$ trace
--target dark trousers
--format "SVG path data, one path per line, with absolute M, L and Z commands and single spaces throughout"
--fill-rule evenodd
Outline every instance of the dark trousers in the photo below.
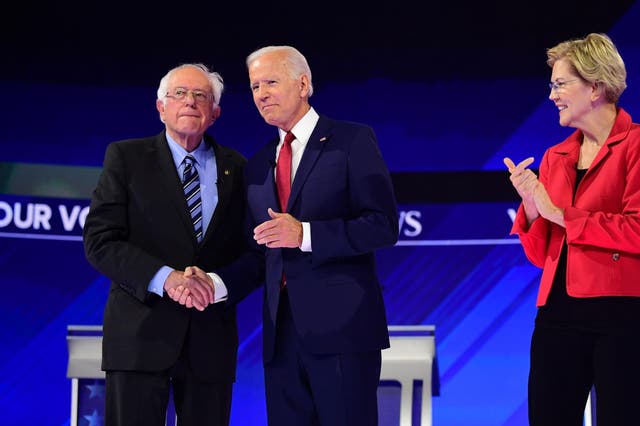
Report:
M 533 333 L 531 347 L 529 381 L 529 421 L 531 426 L 582 426 L 584 409 L 591 387 L 595 385 L 596 395 L 596 420 L 598 426 L 623 426 L 640 424 L 640 337 L 637 330 L 618 330 L 608 333 L 597 332 L 568 328 L 536 327 Z
M 380 376 L 381 362 L 380 350 L 363 352 L 332 354 L 313 354 L 305 350 L 300 343 L 292 317 L 286 288 L 281 296 L 277 320 L 277 333 L 274 359 L 265 365 L 265 378 L 268 424 L 274 426 L 290 425 L 303 426 L 374 426 L 378 425 L 377 390 Z
M 166 413 L 168 402 L 170 385 L 173 386 L 173 394 L 178 426 L 228 426 L 231 406 L 232 383 L 217 383 L 201 382 L 195 379 L 191 373 L 187 373 L 185 377 L 171 378 L 168 372 L 158 373 L 111 371 L 106 373 L 106 391 L 105 426 L 165 426 Z

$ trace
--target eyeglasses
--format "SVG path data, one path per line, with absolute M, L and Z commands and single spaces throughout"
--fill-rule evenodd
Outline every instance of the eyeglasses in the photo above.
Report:
M 189 90 L 185 88 L 178 87 L 169 92 L 166 93 L 166 97 L 178 101 L 185 101 L 190 92 L 197 105 L 198 104 L 203 105 L 209 103 L 211 100 L 211 96 L 208 92 L 201 90 L 193 89 L 195 90 Z
M 548 85 L 551 91 L 558 91 L 562 90 L 565 85 L 572 82 L 579 80 L 577 79 L 570 79 L 572 80 L 560 81 L 550 82 Z

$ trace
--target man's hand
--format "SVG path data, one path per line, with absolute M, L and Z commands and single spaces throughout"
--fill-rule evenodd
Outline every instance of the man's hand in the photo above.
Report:
M 302 223 L 287 213 L 278 213 L 269 208 L 268 213 L 272 219 L 266 221 L 254 228 L 254 238 L 258 244 L 263 244 L 270 248 L 280 248 L 284 247 L 295 248 L 300 247 L 302 243 L 303 232 Z
M 204 285 L 207 290 L 209 296 L 209 303 L 213 305 L 215 298 L 215 287 L 212 278 L 203 270 L 196 266 L 190 266 L 185 269 L 184 276 L 189 279 L 193 279 L 199 281 L 201 285 Z
M 177 271 L 171 272 L 165 281 L 164 288 L 168 295 L 175 301 L 189 308 L 194 307 L 202 312 L 209 304 L 213 303 L 214 297 L 214 289 L 212 280 L 206 273 L 199 268 L 191 266 L 187 268 L 183 274 Z

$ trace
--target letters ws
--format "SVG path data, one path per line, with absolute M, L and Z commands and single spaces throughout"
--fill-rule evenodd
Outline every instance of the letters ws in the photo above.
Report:
M 417 210 L 409 210 L 407 211 L 399 211 L 399 223 L 400 235 L 407 237 L 415 237 L 421 234 L 422 230 L 422 225 L 420 221 L 421 216 L 421 212 Z

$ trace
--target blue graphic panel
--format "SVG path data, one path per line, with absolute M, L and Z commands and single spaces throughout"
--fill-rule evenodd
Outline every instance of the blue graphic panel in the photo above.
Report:
M 440 382 L 439 396 L 434 397 L 434 419 L 459 418 L 466 409 L 474 417 L 506 425 L 508 418 L 520 419 L 519 408 L 525 403 L 528 341 L 539 271 L 529 265 L 516 238 L 508 235 L 516 202 L 492 203 L 418 204 L 400 206 L 400 242 L 394 247 L 379 251 L 378 260 L 390 325 L 420 324 L 436 325 L 437 358 Z M 4 297 L 0 302 L 3 319 L 14 326 L 0 329 L 5 344 L 0 350 L 1 393 L 0 408 L 10 418 L 23 419 L 27 416 L 30 424 L 52 421 L 62 425 L 69 417 L 71 384 L 65 376 L 66 366 L 65 330 L 68 324 L 100 324 L 109 283 L 85 262 L 82 251 L 81 232 L 88 200 L 9 195 L 0 195 L 0 214 Z M 238 313 L 240 338 L 238 379 L 234 389 L 233 425 L 263 424 L 265 417 L 261 351 L 261 294 L 258 290 L 241 303 Z M 78 413 L 78 422 L 97 422 L 103 413 L 95 408 L 97 393 L 88 398 L 84 393 L 100 383 L 87 384 L 82 382 L 78 392 L 88 411 Z M 398 390 L 381 386 L 381 419 L 397 419 Z M 46 410 L 23 411 L 19 408 L 32 403 L 34 396 Z M 482 389 L 469 406 L 469 388 Z M 477 405 L 487 412 L 479 417 Z
M 5 108 L 0 132 L 0 312 L 0 401 L 1 423 L 15 425 L 69 425 L 72 385 L 66 376 L 67 356 L 65 337 L 68 324 L 101 324 L 109 283 L 85 262 L 80 235 L 90 196 L 107 144 L 114 140 L 156 134 L 163 128 L 155 108 L 155 87 L 95 87 L 0 81 L 0 89 L 11 106 Z M 389 323 L 393 325 L 435 325 L 440 395 L 433 398 L 433 423 L 440 426 L 519 426 L 526 424 L 528 356 L 540 270 L 527 261 L 516 237 L 508 235 L 517 202 L 436 202 L 428 199 L 400 205 L 400 242 L 377 253 Z M 545 148 L 565 138 L 572 130 L 558 125 L 557 110 L 548 99 L 547 78 L 511 78 L 503 76 L 473 80 L 405 81 L 366 77 L 348 84 L 319 83 L 311 104 L 327 116 L 372 124 L 392 173 L 447 171 L 504 172 L 503 156 L 518 160 L 534 155 L 538 165 Z M 239 329 L 238 378 L 234 390 L 232 426 L 266 424 L 261 356 L 261 292 L 255 292 L 238 306 Z M 210 131 L 220 143 L 235 147 L 248 157 L 276 133 L 256 113 L 248 89 L 229 87 L 222 99 L 223 115 Z M 640 42 L 636 28 L 640 18 L 640 4 L 635 3 L 609 33 L 621 50 L 629 72 L 628 86 L 619 103 L 640 122 Z M 99 382 L 86 382 L 79 389 L 88 409 L 79 420 L 80 424 L 101 425 L 97 406 Z M 398 417 L 398 387 L 380 387 L 382 421 L 391 423 Z M 433 182 L 443 194 L 449 191 L 446 181 Z M 41 113 L 34 123 L 34 98 Z M 531 53 L 544 61 L 544 51 Z

